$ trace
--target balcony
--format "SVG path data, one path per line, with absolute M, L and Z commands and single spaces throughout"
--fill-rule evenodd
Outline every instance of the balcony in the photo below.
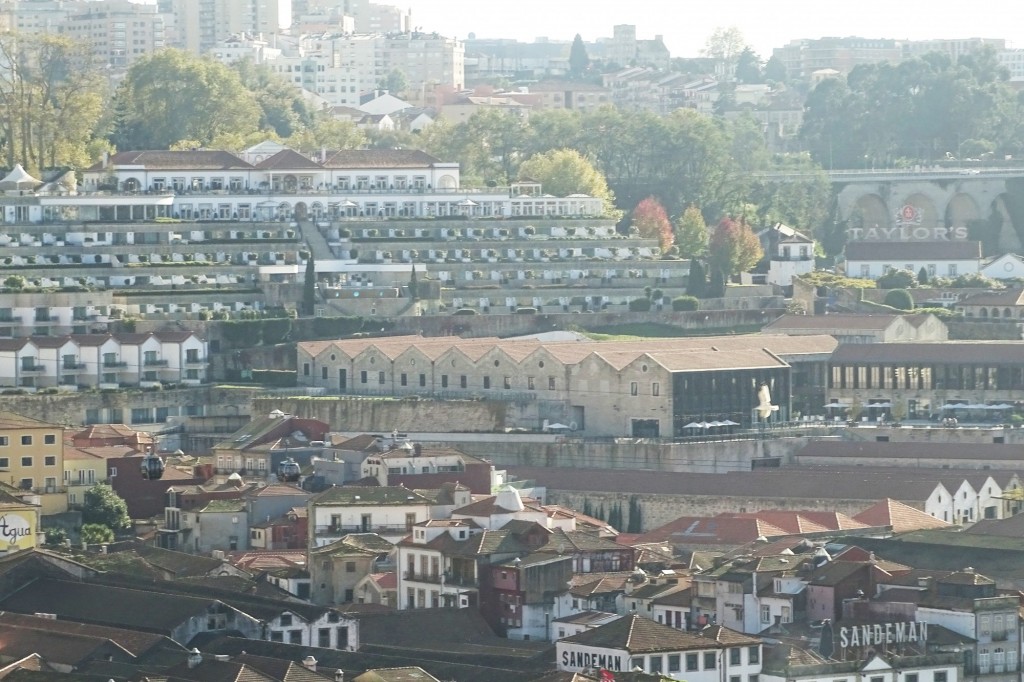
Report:
M 150 367 L 165 367 L 169 364 L 168 360 L 164 359 L 144 359 L 144 365 Z
M 103 363 L 103 369 L 120 369 L 127 368 L 128 364 L 127 362 L 117 361 L 106 361 L 106 359 Z
M 207 363 L 206 358 L 185 358 L 184 364 L 186 368 L 196 368 L 205 367 Z
M 76 374 L 86 370 L 86 365 L 83 363 L 65 363 L 60 366 L 61 373 L 66 374 Z
M 25 375 L 40 375 L 46 373 L 46 367 L 42 365 L 35 364 L 29 365 L 25 364 L 20 367 L 20 374 Z
M 412 571 L 406 571 L 402 573 L 404 580 L 449 586 L 475 588 L 479 587 L 474 577 L 446 572 L 442 574 L 434 573 L 423 573 Z

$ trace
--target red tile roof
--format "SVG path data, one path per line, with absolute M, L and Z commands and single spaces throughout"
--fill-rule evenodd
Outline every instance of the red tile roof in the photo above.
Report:
M 894 533 L 936 528 L 946 528 L 951 525 L 926 513 L 890 498 L 886 498 L 853 517 L 856 520 L 874 527 L 891 525 Z

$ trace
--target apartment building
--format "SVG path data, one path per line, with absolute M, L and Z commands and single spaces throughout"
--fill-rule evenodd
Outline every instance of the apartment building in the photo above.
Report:
M 64 460 L 64 429 L 60 426 L 39 421 L 8 412 L 0 412 L 0 474 L 3 482 L 23 491 L 30 491 L 39 496 L 41 514 L 54 514 L 66 511 L 68 502 L 63 484 Z
M 198 385 L 206 381 L 207 343 L 191 332 L 158 332 L 143 334 L 82 334 L 56 337 L 40 336 L 0 339 L 0 386 L 24 389 L 55 388 L 72 391 L 79 387 L 116 388 L 123 386 L 155 387 L 167 384 L 181 384 Z
M 156 5 L 131 2 L 124 0 L 105 0 L 101 2 L 84 3 L 86 9 L 69 12 L 61 27 L 63 33 L 76 41 L 89 44 L 98 63 L 106 65 L 116 72 L 125 70 L 142 57 L 167 47 L 167 17 L 159 12 Z

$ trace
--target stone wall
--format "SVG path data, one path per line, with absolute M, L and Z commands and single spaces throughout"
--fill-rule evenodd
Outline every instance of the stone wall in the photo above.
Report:
M 792 463 L 794 453 L 800 450 L 808 441 L 804 438 L 765 440 L 734 440 L 688 443 L 667 443 L 622 439 L 617 442 L 569 439 L 556 443 L 531 443 L 515 442 L 514 436 L 499 437 L 489 441 L 455 441 L 438 443 L 491 461 L 500 468 L 506 466 L 592 468 L 641 470 L 702 473 L 721 473 L 752 470 L 751 460 L 762 458 L 778 458 L 783 465 Z
M 318 419 L 327 422 L 333 430 L 353 432 L 389 432 L 393 430 L 432 432 L 453 428 L 466 432 L 502 432 L 508 424 L 537 423 L 536 411 L 537 401 L 518 403 L 494 401 L 451 400 L 445 401 L 427 400 L 364 398 L 353 396 L 331 397 L 275 397 L 264 396 L 253 400 L 253 414 L 266 414 L 276 409 L 301 417 Z
M 623 517 L 622 528 L 629 524 L 630 499 L 634 497 L 641 511 L 641 528 L 645 532 L 684 516 L 706 517 L 725 512 L 755 512 L 765 510 L 806 510 L 838 512 L 852 516 L 864 511 L 878 500 L 837 499 L 739 498 L 717 494 L 696 496 L 692 495 L 638 494 L 620 492 L 602 492 L 562 491 L 548 488 L 545 501 L 550 504 L 558 504 L 581 511 L 588 503 L 595 514 L 604 509 L 606 518 L 609 511 L 613 506 L 621 506 Z
M 129 420 L 132 408 L 179 408 L 190 405 L 203 406 L 206 414 L 210 416 L 248 414 L 250 402 L 254 396 L 265 391 L 259 388 L 227 388 L 212 386 L 204 387 L 157 390 L 125 389 L 114 391 L 93 391 L 76 393 L 8 395 L 0 395 L 0 411 L 10 411 L 31 418 L 54 424 L 80 425 L 85 423 L 87 409 L 105 410 L 120 408 L 123 412 L 125 422 Z M 146 425 L 161 428 L 163 424 Z

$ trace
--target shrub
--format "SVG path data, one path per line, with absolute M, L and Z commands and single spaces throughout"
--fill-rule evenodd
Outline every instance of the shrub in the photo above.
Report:
M 629 302 L 628 309 L 632 312 L 646 312 L 651 310 L 651 300 L 647 298 L 638 298 Z
M 684 295 L 676 297 L 672 300 L 672 311 L 695 311 L 699 310 L 699 299 L 693 296 Z
M 915 274 L 909 270 L 901 269 L 899 270 L 892 270 L 880 277 L 876 281 L 877 287 L 883 289 L 906 289 L 917 285 L 917 279 Z
M 909 292 L 904 289 L 892 289 L 885 295 L 884 304 L 897 309 L 909 311 L 914 309 L 914 302 Z

